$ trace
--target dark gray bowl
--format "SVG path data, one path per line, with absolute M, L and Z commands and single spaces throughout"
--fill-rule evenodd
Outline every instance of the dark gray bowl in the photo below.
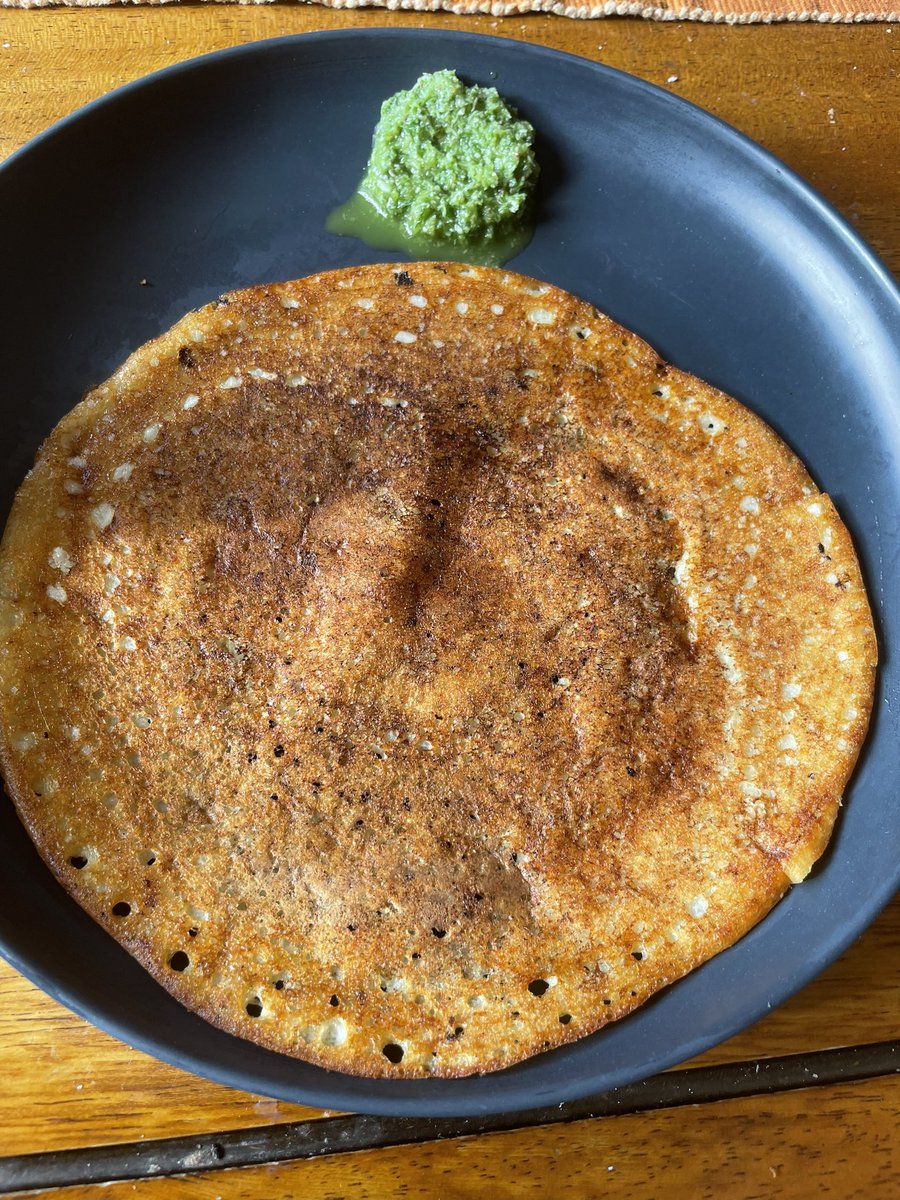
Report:
M 533 46 L 465 34 L 377 29 L 308 35 L 245 46 L 186 63 L 125 87 L 58 124 L 0 168 L 0 261 L 2 265 L 0 509 L 3 514 L 39 443 L 60 417 L 137 346 L 224 289 L 389 257 L 323 232 L 325 213 L 350 193 L 364 164 L 381 100 L 425 71 L 454 66 L 468 82 L 494 83 L 538 129 L 544 168 L 541 218 L 534 240 L 513 266 L 580 294 L 647 338 L 670 360 L 738 396 L 780 431 L 835 500 L 856 538 L 879 624 L 882 660 L 874 724 L 827 859 L 745 939 L 620 1023 L 596 1035 L 492 1076 L 455 1081 L 365 1081 L 298 1063 L 222 1033 L 185 1011 L 67 897 L 43 865 L 6 801 L 1 802 L 0 947 L 13 965 L 70 1008 L 131 1044 L 210 1078 L 272 1096 L 330 1108 L 430 1116 L 490 1113 L 561 1102 L 647 1076 L 725 1039 L 798 990 L 841 953 L 889 899 L 900 879 L 898 668 L 891 653 L 900 628 L 900 297 L 887 272 L 842 220 L 796 176 L 740 134 L 680 99 L 612 69 Z

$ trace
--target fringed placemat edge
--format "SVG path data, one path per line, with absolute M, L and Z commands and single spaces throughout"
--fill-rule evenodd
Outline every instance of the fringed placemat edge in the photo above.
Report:
M 726 9 L 687 6 L 671 7 L 624 0 L 604 0 L 603 4 L 579 5 L 561 3 L 555 0 L 467 0 L 457 3 L 450 0 L 315 0 L 334 9 L 381 8 L 392 11 L 447 12 L 457 15 L 521 16 L 532 13 L 543 13 L 577 19 L 597 19 L 616 16 L 627 16 L 662 21 L 689 21 L 738 25 L 784 22 L 794 23 L 839 24 L 885 22 L 900 22 L 900 9 L 857 11 L 849 3 L 825 9 L 773 9 L 752 7 L 756 0 L 738 0 Z M 28 9 L 36 8 L 81 7 L 162 6 L 179 0 L 0 0 L 0 7 Z M 203 0 L 208 3 L 267 4 L 276 0 Z

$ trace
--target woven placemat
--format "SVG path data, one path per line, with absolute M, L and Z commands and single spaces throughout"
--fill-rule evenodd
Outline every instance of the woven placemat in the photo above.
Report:
M 704 6 L 693 6 L 659 0 L 650 3 L 606 1 L 602 3 L 570 4 L 555 0 L 321 0 L 327 7 L 347 9 L 371 7 L 422 12 L 443 11 L 459 15 L 482 14 L 500 17 L 537 13 L 546 13 L 584 19 L 618 16 L 636 16 L 654 20 L 689 20 L 711 23 L 748 24 L 780 21 L 823 24 L 900 21 L 900 0 L 862 0 L 858 4 L 848 0 L 824 0 L 823 6 L 805 7 L 803 0 L 706 0 Z M 1 7 L 30 8 L 68 6 L 107 6 L 121 3 L 167 4 L 178 0 L 0 0 Z M 269 3 L 273 0 L 204 0 L 204 2 Z

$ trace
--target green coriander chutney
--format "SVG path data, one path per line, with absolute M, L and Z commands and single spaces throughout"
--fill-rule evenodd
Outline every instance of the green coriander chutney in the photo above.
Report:
M 397 93 L 383 103 L 366 172 L 352 197 L 332 212 L 325 225 L 330 232 L 354 236 L 377 248 L 403 251 L 415 258 L 456 260 L 498 266 L 523 249 L 532 236 L 531 209 L 539 169 L 533 150 L 534 130 L 502 100 L 495 88 L 464 85 L 450 69 L 422 75 L 410 90 Z

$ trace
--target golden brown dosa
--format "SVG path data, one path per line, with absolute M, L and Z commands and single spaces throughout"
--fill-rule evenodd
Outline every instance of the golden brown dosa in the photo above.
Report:
M 230 1032 L 328 1067 L 371 1076 L 461 1075 L 493 1069 L 598 1029 L 741 937 L 822 854 L 868 723 L 876 658 L 872 621 L 852 544 L 835 509 L 780 438 L 738 402 L 666 364 L 643 342 L 571 295 L 507 272 L 445 264 L 365 267 L 229 294 L 142 348 L 56 427 L 18 494 L 0 554 L 0 717 L 6 785 L 43 856 L 72 895 L 186 1005 Z

